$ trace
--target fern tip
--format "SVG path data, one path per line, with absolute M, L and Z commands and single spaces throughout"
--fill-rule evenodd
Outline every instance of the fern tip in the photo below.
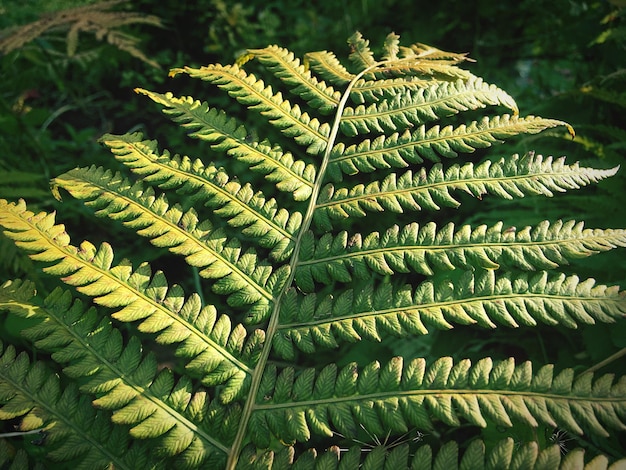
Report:
M 184 69 L 182 68 L 174 68 L 169 71 L 168 76 L 170 78 L 172 78 L 181 73 L 184 73 Z

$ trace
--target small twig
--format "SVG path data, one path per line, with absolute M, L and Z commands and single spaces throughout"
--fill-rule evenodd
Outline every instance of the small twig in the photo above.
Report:
M 38 429 L 29 431 L 7 432 L 9 433 L 0 433 L 0 438 L 4 438 L 17 437 L 25 435 L 34 434 L 38 434 L 44 432 L 44 428 L 40 428 L 42 429 Z
M 597 364 L 596 364 L 585 371 L 585 373 L 590 372 L 595 372 L 599 369 L 603 367 L 625 355 L 626 355 L 626 348 L 624 348 L 610 356 Z

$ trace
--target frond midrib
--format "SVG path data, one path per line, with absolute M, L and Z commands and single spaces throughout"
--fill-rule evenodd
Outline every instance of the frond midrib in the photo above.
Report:
M 416 396 L 436 396 L 434 397 L 461 395 L 488 396 L 492 395 L 499 396 L 513 396 L 544 400 L 576 402 L 611 403 L 621 404 L 624 400 L 618 396 L 599 397 L 558 394 L 550 392 L 522 391 L 503 389 L 458 389 L 445 388 L 441 389 L 409 390 L 398 390 L 386 391 L 355 396 L 335 396 L 323 399 L 296 401 L 281 403 L 269 403 L 255 404 L 254 411 L 270 411 L 297 408 L 303 408 L 325 405 L 331 406 L 338 403 L 360 402 L 375 401 Z
M 249 394 L 242 411 L 241 423 L 232 446 L 233 452 L 229 455 L 227 466 L 229 470 L 235 468 L 248 426 L 249 420 L 255 408 L 256 395 L 260 386 L 271 351 L 274 337 L 277 333 L 280 319 L 281 299 L 286 293 L 288 288 L 295 281 L 296 269 L 299 262 L 299 254 L 301 245 L 307 231 L 313 221 L 315 206 L 323 184 L 335 140 L 338 133 L 343 112 L 351 90 L 357 80 L 363 76 L 370 69 L 365 69 L 360 73 L 355 75 L 342 94 L 340 102 L 336 110 L 325 148 L 324 152 L 312 193 L 309 198 L 309 204 L 296 239 L 293 253 L 291 256 L 289 277 L 275 300 L 266 330 L 266 341 L 261 352 L 257 365 L 253 374 Z M 380 64 L 376 63 L 369 68 L 373 68 Z

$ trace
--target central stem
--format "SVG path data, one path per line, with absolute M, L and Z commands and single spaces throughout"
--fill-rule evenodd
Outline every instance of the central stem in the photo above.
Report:
M 343 94 L 337 108 L 325 151 L 310 198 L 309 204 L 296 240 L 290 264 L 290 274 L 283 288 L 277 297 L 273 299 L 273 309 L 266 332 L 265 342 L 257 364 L 254 370 L 250 388 L 240 421 L 237 433 L 230 450 L 226 468 L 230 470 L 234 470 L 237 464 L 246 433 L 249 420 L 255 405 L 255 400 L 271 350 L 273 337 L 278 327 L 282 297 L 293 282 L 298 261 L 298 256 L 303 236 L 308 230 L 311 225 L 316 204 L 330 158 L 331 152 L 335 142 L 344 108 L 354 84 L 364 75 L 385 62 L 377 62 L 359 73 L 351 80 Z

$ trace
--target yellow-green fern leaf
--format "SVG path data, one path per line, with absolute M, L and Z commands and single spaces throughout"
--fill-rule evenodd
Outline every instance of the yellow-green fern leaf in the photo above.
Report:
M 197 69 L 189 67 L 172 70 L 171 75 L 185 73 L 194 78 L 198 78 L 215 84 L 225 90 L 242 104 L 259 112 L 286 135 L 299 144 L 307 147 L 306 152 L 313 155 L 321 154 L 327 146 L 327 142 L 330 131 L 330 126 L 305 112 L 296 104 L 292 105 L 282 97 L 281 93 L 274 94 L 271 86 L 266 86 L 263 81 L 234 65 L 230 66 L 212 65 Z
M 136 88 L 137 93 L 145 94 L 159 104 L 165 106 L 164 113 L 172 117 L 173 121 L 182 123 L 190 132 L 191 136 L 211 143 L 213 149 L 223 152 L 249 165 L 252 171 L 264 174 L 268 180 L 274 182 L 278 190 L 293 193 L 295 200 L 306 200 L 311 194 L 316 171 L 313 165 L 294 159 L 292 155 L 266 140 L 258 142 L 249 139 L 250 135 L 246 129 L 233 118 L 228 118 L 225 113 L 208 107 L 206 103 L 201 103 L 190 98 L 177 98 L 170 94 L 160 94 Z M 131 136 L 105 136 L 101 140 L 122 158 L 126 155 L 135 155 L 139 162 L 143 157 L 156 159 L 159 164 L 167 165 L 167 160 L 158 155 L 153 157 L 155 150 L 154 144 L 142 143 L 140 135 L 135 134 Z M 193 162 L 194 172 L 207 171 L 200 162 Z
M 308 104 L 314 108 L 320 109 L 324 114 L 329 113 L 336 109 L 339 103 L 341 97 L 341 93 L 319 81 L 309 72 L 291 52 L 283 48 L 276 46 L 270 46 L 263 49 L 256 49 L 248 50 L 248 54 L 259 60 L 263 65 L 292 89 L 292 93 L 297 96 L 306 100 Z
M 478 78 L 473 78 L 469 80 L 458 80 L 454 82 L 438 82 L 426 88 L 421 88 L 414 92 L 408 91 L 394 95 L 392 99 L 367 106 L 361 105 L 355 108 L 348 107 L 344 109 L 340 125 L 342 131 L 348 136 L 355 136 L 361 134 L 393 132 L 416 126 L 456 113 L 483 108 L 487 106 L 502 106 L 512 110 L 517 114 L 518 110 L 515 102 L 507 93 L 493 85 L 489 85 Z
M 391 167 L 402 168 L 414 164 L 422 163 L 424 159 L 439 162 L 442 156 L 448 158 L 455 158 L 461 153 L 470 153 L 480 148 L 486 148 L 505 139 L 521 134 L 534 134 L 558 126 L 565 126 L 572 132 L 571 128 L 565 122 L 532 116 L 522 117 L 505 114 L 491 118 L 485 117 L 479 122 L 475 121 L 467 125 L 462 125 L 456 128 L 449 126 L 441 129 L 438 125 L 428 129 L 423 125 L 413 132 L 407 130 L 402 133 L 393 133 L 387 136 L 380 136 L 374 139 L 365 139 L 357 145 L 345 146 L 339 143 L 333 148 L 328 170 L 331 177 L 338 182 L 342 179 L 342 174 L 351 175 L 361 172 L 370 172 Z
M 402 174 L 391 173 L 381 181 L 375 181 L 367 185 L 359 184 L 346 188 L 337 188 L 332 184 L 326 185 L 320 193 L 314 216 L 316 223 L 328 230 L 332 229 L 334 221 L 352 217 L 363 217 L 373 212 L 394 212 L 399 213 L 426 210 L 439 210 L 442 206 L 458 207 L 461 203 L 451 194 L 456 191 L 470 194 L 479 199 L 489 193 L 508 200 L 533 195 L 553 196 L 555 192 L 562 192 L 583 187 L 614 175 L 619 168 L 599 169 L 582 167 L 577 163 L 570 165 L 565 164 L 565 158 L 555 159 L 531 154 L 521 157 L 516 155 L 494 162 L 487 160 L 480 164 L 451 165 L 446 168 L 441 164 L 436 164 L 428 170 L 422 169 L 418 172 L 408 171 Z
M 367 279 L 374 273 L 386 275 L 414 272 L 432 276 L 436 271 L 466 268 L 497 269 L 501 267 L 530 270 L 555 268 L 571 259 L 584 257 L 620 246 L 626 246 L 626 229 L 585 229 L 583 224 L 572 221 L 550 223 L 546 220 L 534 227 L 527 227 L 517 230 L 513 227 L 504 229 L 502 222 L 491 227 L 481 226 L 475 228 L 465 225 L 455 231 L 453 224 L 448 224 L 437 231 L 435 223 L 429 223 L 421 227 L 415 223 L 402 227 L 394 226 L 382 233 L 374 232 L 364 237 L 358 234 L 350 237 L 345 230 L 334 236 L 327 233 L 314 242 L 311 231 L 305 235 L 295 276 L 299 287 L 307 291 L 314 291 L 314 282 L 327 284 L 333 281 L 348 282 L 353 277 Z
M 132 182 L 119 174 L 100 168 L 92 167 L 72 170 L 54 179 L 54 184 L 66 190 L 75 198 L 86 200 L 88 205 L 99 208 L 97 215 L 105 216 L 124 221 L 126 225 L 140 230 L 140 234 L 151 237 L 157 246 L 164 246 L 179 254 L 194 257 L 195 266 L 201 268 L 209 266 L 200 262 L 197 250 L 181 248 L 185 243 L 184 238 L 178 238 L 173 232 L 186 232 L 185 236 L 200 239 L 212 238 L 210 223 L 199 221 L 194 211 L 183 211 L 180 206 L 170 207 L 164 195 L 157 197 L 150 187 L 144 189 L 140 182 Z M 188 192 L 195 191 L 194 198 L 206 199 L 205 205 L 213 209 L 213 213 L 226 219 L 229 225 L 241 228 L 243 234 L 257 240 L 258 245 L 271 250 L 270 255 L 278 261 L 286 259 L 293 248 L 294 233 L 301 220 L 301 215 L 296 212 L 292 217 L 286 210 L 278 208 L 275 200 L 266 201 L 261 193 L 254 194 L 249 185 L 243 186 L 236 182 L 229 182 L 225 174 L 217 170 L 206 176 L 197 175 L 195 179 L 178 179 L 174 169 L 163 168 L 158 174 L 152 173 L 147 180 L 170 188 L 180 181 Z M 150 216 L 145 213 L 152 210 L 156 217 L 165 219 L 162 226 L 156 227 L 154 222 L 152 229 L 148 229 Z M 140 172 L 150 171 L 150 167 L 141 167 Z M 137 170 L 139 166 L 134 162 L 133 169 Z M 159 175 L 163 180 L 156 180 Z M 256 278 L 254 282 L 262 282 Z
M 212 360 L 199 369 L 203 374 L 203 380 L 208 384 L 224 384 L 227 391 L 222 397 L 226 401 L 231 400 L 247 387 L 252 364 L 247 364 L 231 353 L 205 331 L 206 325 L 211 330 L 215 321 L 208 321 L 207 316 L 216 317 L 214 310 L 202 310 L 197 294 L 185 299 L 180 286 L 169 287 L 161 271 L 153 275 L 148 265 L 144 263 L 135 271 L 126 260 L 113 267 L 113 251 L 107 243 L 98 248 L 85 241 L 78 248 L 72 245 L 62 225 L 54 225 L 54 216 L 42 212 L 36 215 L 26 209 L 25 203 L 9 204 L 0 200 L 0 222 L 5 228 L 5 234 L 14 239 L 17 245 L 32 253 L 31 258 L 49 263 L 45 271 L 60 277 L 66 283 L 77 288 L 81 292 L 92 297 L 100 305 L 116 309 L 112 316 L 118 320 L 128 322 L 143 320 L 146 332 L 161 332 L 160 338 L 167 343 L 183 343 L 182 348 L 190 351 L 184 354 L 194 359 L 205 350 Z M 231 372 L 226 378 L 222 373 L 212 376 L 213 369 L 218 369 L 225 363 Z M 223 337 L 223 331 L 218 336 Z
M 308 353 L 314 353 L 321 348 L 336 348 L 345 342 L 371 341 L 380 342 L 390 334 L 394 336 L 423 335 L 431 333 L 433 329 L 449 329 L 463 325 L 478 325 L 485 328 L 535 326 L 540 323 L 553 326 L 560 325 L 572 328 L 598 322 L 611 323 L 626 316 L 626 294 L 617 288 L 596 284 L 594 279 L 580 280 L 577 276 L 551 275 L 546 272 L 509 274 L 500 275 L 495 271 L 466 271 L 461 275 L 453 275 L 425 281 L 414 288 L 408 284 L 395 289 L 390 283 L 375 285 L 372 281 L 344 291 L 338 295 L 323 295 L 309 294 L 303 297 L 294 290 L 287 291 L 281 313 L 281 320 L 273 344 L 277 354 L 286 358 L 294 358 L 296 349 Z

